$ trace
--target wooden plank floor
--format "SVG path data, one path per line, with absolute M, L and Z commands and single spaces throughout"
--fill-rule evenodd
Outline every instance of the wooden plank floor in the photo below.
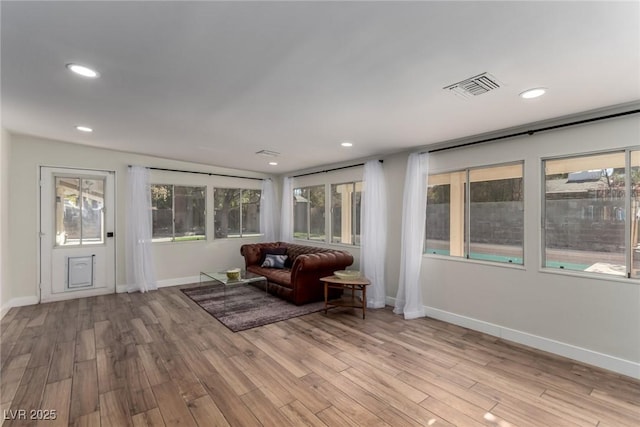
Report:
M 368 311 L 366 321 L 350 308 L 318 313 L 234 334 L 173 287 L 146 294 L 119 294 L 11 309 L 1 322 L 1 404 L 5 426 L 234 426 L 512 426 L 640 426 L 640 381 L 621 376 L 432 319 L 404 320 L 387 309 Z M 50 416 L 55 412 L 55 420 L 29 419 Z

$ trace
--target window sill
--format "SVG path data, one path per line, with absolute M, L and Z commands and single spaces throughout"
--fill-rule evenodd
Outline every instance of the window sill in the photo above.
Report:
M 617 282 L 635 285 L 640 285 L 640 278 L 627 278 L 626 276 L 622 276 L 599 273 L 577 271 L 575 270 L 565 270 L 563 269 L 542 267 L 538 269 L 540 273 L 582 278 L 580 279 L 589 279 L 601 281 Z
M 520 270 L 526 270 L 525 266 L 522 264 L 507 263 L 486 261 L 481 260 L 458 257 L 425 253 L 422 258 L 428 258 L 432 259 L 448 261 L 459 262 L 482 265 L 486 266 L 504 268 Z
M 336 247 L 355 249 L 360 249 L 360 245 L 353 245 L 338 243 L 328 243 L 323 240 L 318 240 L 302 239 L 294 238 L 295 243 L 298 244 L 304 245 L 304 244 L 308 245 L 313 244 L 320 244 L 325 246 Z
M 200 243 L 206 243 L 208 239 L 204 239 L 182 240 L 164 240 L 152 241 L 152 244 L 155 245 L 177 244 Z
M 261 238 L 264 236 L 261 234 L 250 234 L 252 235 L 241 236 L 237 236 L 219 237 L 215 237 L 214 236 L 213 241 L 219 241 L 238 240 L 245 240 Z

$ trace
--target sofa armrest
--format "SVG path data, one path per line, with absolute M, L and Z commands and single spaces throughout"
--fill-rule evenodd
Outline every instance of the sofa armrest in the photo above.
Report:
M 240 251 L 241 255 L 245 257 L 245 268 L 254 265 L 259 265 L 262 258 L 262 253 L 263 249 L 270 248 L 274 248 L 281 247 L 283 244 L 280 242 L 271 242 L 267 243 L 261 243 L 245 244 L 240 247 Z
M 299 255 L 296 259 L 292 266 L 291 273 L 291 282 L 295 284 L 299 284 L 303 286 L 309 286 L 315 282 L 319 282 L 319 278 L 332 275 L 334 271 L 344 269 L 353 263 L 353 257 L 350 253 L 337 251 L 335 252 L 328 252 Z
M 337 251 L 333 252 L 325 252 L 299 255 L 296 259 L 292 267 L 292 274 L 307 271 L 324 271 L 329 270 L 333 271 L 343 269 L 353 263 L 353 256 L 346 252 Z M 291 280 L 295 280 L 293 276 Z
M 246 244 L 241 246 L 240 252 L 243 256 L 245 260 L 245 267 L 249 267 L 250 265 L 254 265 L 258 264 L 261 256 L 261 249 L 259 245 L 253 244 Z
M 314 301 L 318 301 L 323 299 L 324 287 L 319 279 L 326 276 L 332 275 L 335 270 L 342 270 L 353 263 L 353 256 L 347 252 L 337 251 L 315 253 L 299 255 L 293 264 L 291 274 L 291 282 L 293 286 L 293 291 L 292 300 L 295 304 L 299 305 Z

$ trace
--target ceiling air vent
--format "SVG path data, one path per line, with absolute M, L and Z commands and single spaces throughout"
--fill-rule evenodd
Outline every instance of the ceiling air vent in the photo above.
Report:
M 442 89 L 448 90 L 461 97 L 468 98 L 486 93 L 500 88 L 500 84 L 495 77 L 487 73 L 484 73 L 447 86 Z
M 261 150 L 257 152 L 254 154 L 261 155 L 267 157 L 276 157 L 280 155 L 280 153 L 278 152 L 267 150 Z

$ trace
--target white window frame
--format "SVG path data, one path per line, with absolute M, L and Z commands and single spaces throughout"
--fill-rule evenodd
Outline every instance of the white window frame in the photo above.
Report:
M 254 233 L 243 233 L 243 210 L 242 193 L 245 191 L 256 191 L 261 194 L 261 189 L 239 187 L 221 186 L 214 186 L 213 191 L 213 213 L 214 229 L 213 238 L 216 240 L 235 239 L 252 238 L 256 237 L 261 236 L 260 232 Z M 217 237 L 215 231 L 216 209 L 215 202 L 215 198 L 216 190 L 239 190 L 239 199 L 240 197 L 239 206 L 239 231 L 237 235 L 229 235 L 226 237 Z M 260 224 L 258 224 L 258 231 L 260 227 Z M 257 220 L 260 221 L 259 215 Z
M 363 181 L 346 181 L 348 182 L 334 183 L 329 184 L 329 200 L 330 202 L 328 207 L 329 215 L 330 232 L 327 238 L 328 242 L 332 244 L 354 246 L 359 247 L 360 243 L 356 243 L 356 226 L 359 219 L 357 213 L 356 205 L 354 197 L 357 192 L 363 193 Z M 341 216 L 341 223 L 347 225 L 350 232 L 350 237 L 351 243 L 340 241 L 342 242 L 333 242 L 333 236 L 334 232 L 333 227 L 333 218 L 334 214 L 332 204 L 332 190 L 333 186 L 351 186 L 352 190 L 349 194 L 350 195 L 349 199 L 350 211 L 347 217 L 351 221 L 345 222 L 345 218 Z M 341 212 L 345 212 L 344 206 L 341 206 Z M 342 234 L 344 235 L 344 230 Z
M 640 146 L 631 146 L 633 147 L 620 148 L 601 151 L 595 151 L 548 157 L 541 158 L 540 167 L 541 192 L 540 197 L 541 237 L 540 245 L 541 251 L 541 271 L 562 274 L 575 275 L 599 278 L 605 277 L 609 279 L 640 283 L 640 270 L 634 277 L 632 259 L 631 213 L 632 209 L 631 178 L 631 152 L 640 152 Z M 625 214 L 624 234 L 625 254 L 624 254 L 626 274 L 622 275 L 616 275 L 603 273 L 566 269 L 547 266 L 546 217 L 546 162 L 565 159 L 573 159 L 577 158 L 610 154 L 612 155 L 624 153 L 625 181 L 625 212 L 630 214 Z
M 310 196 L 309 199 L 309 203 L 306 210 L 307 225 L 306 238 L 295 237 L 295 230 L 296 226 L 295 219 L 296 218 L 295 211 L 295 200 L 293 203 L 294 214 L 292 223 L 294 239 L 311 242 L 325 242 L 330 241 L 330 237 L 326 231 L 331 229 L 330 215 L 327 200 L 330 200 L 330 192 L 328 192 L 327 187 L 331 184 L 315 184 L 303 186 L 297 186 L 292 189 L 291 197 L 295 198 L 296 190 L 303 190 L 315 187 L 323 187 L 324 195 L 324 239 L 313 239 L 310 237 L 311 233 L 311 215 Z
M 205 185 L 181 184 L 155 183 L 151 183 L 149 187 L 160 186 L 172 186 L 172 198 L 171 202 L 172 206 L 171 211 L 172 209 L 172 230 L 170 238 L 157 238 L 153 237 L 153 229 L 152 232 L 152 243 L 176 243 L 199 242 L 206 241 L 208 237 L 207 214 L 208 209 L 207 196 L 208 187 Z M 175 220 L 176 213 L 175 210 L 175 187 L 182 187 L 203 188 L 205 206 L 204 207 L 204 225 L 205 227 L 204 234 L 201 238 L 187 239 L 178 238 L 176 241 Z M 154 215 L 151 212 L 150 215 Z M 150 187 L 149 191 L 151 191 Z
M 462 217 L 457 227 L 462 229 L 460 233 L 461 241 L 453 243 L 451 237 L 451 228 L 454 225 L 450 223 L 449 241 L 450 255 L 438 254 L 430 254 L 427 250 L 427 236 L 425 231 L 423 255 L 443 257 L 459 260 L 467 260 L 475 262 L 484 262 L 493 264 L 520 267 L 524 267 L 525 263 L 525 235 L 526 211 L 523 209 L 522 254 L 522 263 L 514 262 L 511 258 L 504 261 L 479 259 L 470 257 L 471 235 L 471 199 L 470 182 L 471 172 L 475 170 L 488 169 L 515 166 L 521 166 L 523 183 L 522 187 L 523 195 L 523 205 L 525 201 L 524 191 L 525 189 L 524 178 L 525 164 L 524 160 L 519 160 L 515 161 L 486 165 L 481 165 L 472 167 L 434 173 L 430 174 L 427 178 L 427 189 L 429 185 L 429 177 L 434 176 L 459 173 L 465 177 L 462 186 L 463 193 L 462 197 L 463 203 L 462 209 L 457 211 L 462 213 Z M 461 252 L 461 255 L 451 255 L 451 247 L 455 244 L 458 249 L 454 251 L 457 253 Z M 450 197 L 450 205 L 453 203 Z

